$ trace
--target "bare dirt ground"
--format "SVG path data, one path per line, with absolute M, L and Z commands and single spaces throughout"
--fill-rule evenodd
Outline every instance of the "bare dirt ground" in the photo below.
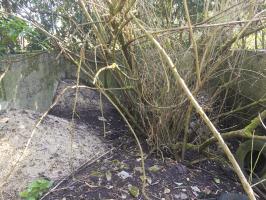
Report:
M 76 138 L 72 140 L 69 134 L 69 125 L 72 114 L 73 101 L 75 94 L 75 90 L 70 90 L 52 111 L 37 130 L 27 153 L 27 157 L 21 164 L 17 171 L 6 184 L 5 191 L 6 199 L 18 199 L 17 194 L 31 181 L 40 177 L 44 177 L 53 181 L 53 186 L 41 199 L 48 200 L 121 199 L 145 199 L 141 190 L 143 180 L 139 151 L 133 138 L 128 129 L 115 110 L 104 99 L 104 113 L 103 117 L 99 107 L 99 94 L 85 88 L 80 90 L 79 98 L 75 115 Z M 239 183 L 233 172 L 221 163 L 206 160 L 192 165 L 188 162 L 177 162 L 172 155 L 166 152 L 160 153 L 154 153 L 147 146 L 144 138 L 140 138 L 145 154 L 145 169 L 147 176 L 146 194 L 152 199 L 166 200 L 171 199 L 194 199 L 225 200 L 234 198 L 223 198 L 219 197 L 222 193 L 231 192 L 238 194 L 243 192 Z M 13 110 L 7 113 L 1 113 L 0 151 L 1 155 L 0 162 L 0 181 L 13 161 L 25 146 L 25 143 L 29 137 L 31 128 L 41 115 L 30 111 Z M 59 88 L 58 94 L 66 86 L 72 85 L 70 81 L 64 81 Z M 201 158 L 196 152 L 190 152 L 194 159 Z M 70 162 L 74 162 L 75 169 L 71 171 Z M 74 154 L 69 153 L 70 146 L 74 147 Z M 246 196 L 240 197 L 235 200 L 245 200 Z M 103 122 L 106 126 L 104 133 Z
M 92 164 L 77 172 L 74 177 L 66 180 L 56 188 L 48 195 L 44 199 L 48 200 L 75 199 L 144 199 L 143 194 L 132 194 L 130 188 L 135 185 L 141 192 L 142 183 L 141 178 L 139 157 L 136 156 L 137 150 L 122 147 L 101 158 Z M 200 166 L 188 166 L 182 163 L 178 163 L 171 159 L 166 159 L 164 162 L 152 156 L 146 159 L 146 169 L 149 183 L 146 188 L 146 192 L 150 199 L 216 199 L 222 192 L 237 192 L 241 191 L 241 187 L 237 182 L 234 177 L 229 177 L 214 163 L 205 163 Z M 220 180 L 218 184 L 214 179 Z
M 75 125 L 75 131 L 71 131 L 71 123 L 67 120 L 53 116 L 47 116 L 43 122 L 36 130 L 32 136 L 31 134 L 36 122 L 41 117 L 40 113 L 24 110 L 11 110 L 0 113 L 0 156 L 0 183 L 7 182 L 4 186 L 3 191 L 4 199 L 17 199 L 18 192 L 25 188 L 30 182 L 39 177 L 46 177 L 52 180 L 56 180 L 67 175 L 71 172 L 71 167 L 75 169 L 92 157 L 106 151 L 107 147 L 97 136 L 97 130 L 94 130 L 88 127 L 84 124 Z M 29 141 L 30 141 L 29 145 L 21 161 L 13 171 L 10 177 L 6 180 L 6 176 L 11 172 L 14 165 L 23 153 L 26 146 Z
M 106 121 L 106 137 L 101 136 L 102 140 L 109 144 L 112 150 L 107 151 L 101 156 L 83 166 L 69 177 L 57 181 L 48 193 L 44 195 L 42 199 L 47 200 L 53 200 L 96 199 L 145 199 L 141 192 L 142 184 L 142 173 L 139 150 L 132 136 L 117 113 L 114 110 L 104 114 Z M 221 164 L 213 161 L 205 161 L 192 165 L 187 162 L 176 162 L 170 153 L 163 160 L 160 154 L 153 153 L 147 148 L 145 148 L 145 165 L 147 176 L 146 194 L 152 199 L 168 200 L 173 199 L 204 199 L 215 200 L 223 193 L 231 192 L 239 194 L 243 192 L 237 178 L 232 171 Z M 96 120 L 96 118 L 85 112 L 80 112 L 78 118 L 80 123 L 86 123 L 95 128 L 102 130 L 103 126 L 102 121 Z M 141 137 L 142 146 L 146 147 L 145 140 Z M 239 196 L 238 200 L 246 200 L 246 196 Z M 132 193 L 132 188 L 137 188 L 137 194 Z M 193 152 L 193 158 L 201 157 Z M 58 111 L 54 114 L 61 115 Z

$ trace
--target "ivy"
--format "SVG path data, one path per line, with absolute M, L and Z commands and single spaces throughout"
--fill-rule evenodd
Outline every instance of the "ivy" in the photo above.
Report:
M 52 186 L 52 182 L 48 180 L 44 179 L 39 179 L 34 181 L 30 184 L 29 185 L 26 190 L 23 191 L 19 194 L 22 199 L 29 200 L 36 200 L 40 198 L 44 192 L 48 191 L 48 189 Z
M 14 17 L 0 16 L 0 55 L 11 53 L 16 53 L 22 50 L 21 42 L 23 37 L 26 42 L 27 42 L 27 49 L 23 49 L 26 50 L 40 50 L 45 49 L 46 45 L 45 41 L 46 37 L 43 37 L 43 35 L 37 31 L 32 27 L 20 19 Z

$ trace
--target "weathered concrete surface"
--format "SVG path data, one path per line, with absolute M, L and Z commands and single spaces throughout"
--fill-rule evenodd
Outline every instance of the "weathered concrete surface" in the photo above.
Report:
M 220 86 L 224 85 L 236 94 L 239 94 L 249 100 L 256 101 L 266 98 L 266 50 L 255 51 L 241 50 L 236 50 L 230 64 L 230 59 L 220 70 L 220 72 L 217 72 L 218 76 L 211 80 L 210 88 L 216 90 Z M 266 106 L 266 102 L 264 101 L 264 105 Z M 230 84 L 227 83 L 233 80 Z M 243 99 L 241 96 L 241 102 Z M 238 62 L 235 61 L 238 59 Z
M 98 137 L 101 133 L 101 131 L 83 124 L 76 124 L 74 130 L 72 130 L 70 122 L 64 119 L 49 115 L 44 120 L 42 124 L 37 129 L 22 160 L 13 172 L 2 189 L 5 200 L 13 199 L 14 200 L 18 199 L 18 192 L 24 190 L 29 183 L 41 177 L 46 177 L 54 181 L 64 177 L 71 173 L 71 164 L 75 170 L 87 161 L 104 153 L 107 149 L 107 145 L 102 142 Z M 41 115 L 36 112 L 24 110 L 11 110 L 9 111 L 1 111 L 0 116 L 0 187 L 4 181 L 5 183 L 5 178 L 12 168 L 13 165 L 21 155 L 31 135 L 34 125 Z
M 239 79 L 237 87 L 238 85 L 239 92 L 250 99 L 257 100 L 264 98 L 266 98 L 266 51 L 264 50 L 262 51 L 245 51 L 242 56 L 243 60 L 242 63 L 241 63 L 237 66 L 240 72 L 240 76 Z
M 8 70 L 1 83 L 0 84 L 0 110 L 2 110 L 9 106 L 10 107 L 22 108 L 40 111 L 45 111 L 51 104 L 58 84 L 58 80 L 66 76 L 66 68 L 70 66 L 65 65 L 64 61 L 61 59 L 56 60 L 56 54 L 48 53 L 39 53 L 37 54 L 18 55 L 12 56 L 8 56 L 4 58 L 0 61 L 0 71 L 5 71 L 8 67 Z
M 8 68 L 7 72 L 0 84 L 0 110 L 3 110 L 7 108 L 20 108 L 34 110 L 43 112 L 47 110 L 52 103 L 55 96 L 55 93 L 60 79 L 69 78 L 76 79 L 76 69 L 78 68 L 62 57 L 56 59 L 57 53 L 38 53 L 6 56 L 0 60 L 0 75 Z M 107 71 L 98 78 L 108 87 L 118 87 L 112 75 Z M 81 72 L 81 80 L 88 83 L 87 75 Z
M 10 68 L 0 84 L 0 111 L 8 107 L 14 107 L 42 111 L 47 110 L 54 98 L 59 79 L 67 77 L 75 78 L 76 67 L 72 65 L 63 58 L 56 59 L 57 53 L 41 53 L 37 54 L 19 55 L 5 57 L 0 63 L 0 75 L 6 68 Z M 237 67 L 239 76 L 238 83 L 232 87 L 238 92 L 251 99 L 257 100 L 266 97 L 266 51 L 260 51 L 256 52 L 252 51 L 243 51 L 242 56 L 243 60 Z M 118 86 L 112 75 L 113 72 L 107 70 L 99 77 L 106 87 L 116 87 Z M 183 64 L 185 69 L 188 66 L 191 60 L 186 53 L 188 62 Z M 82 74 L 81 79 L 88 81 L 86 75 Z M 225 77 L 224 82 L 228 81 Z

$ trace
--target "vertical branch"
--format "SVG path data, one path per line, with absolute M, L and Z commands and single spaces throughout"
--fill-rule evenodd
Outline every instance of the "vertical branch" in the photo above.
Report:
M 87 10 L 84 0 L 79 0 L 79 4 L 88 21 L 90 22 L 94 22 L 93 21 L 93 20 L 88 11 Z M 99 40 L 102 45 L 106 44 L 106 42 L 104 38 L 101 33 L 97 27 L 94 23 L 92 23 L 92 26 Z
M 254 40 L 255 44 L 255 49 L 258 49 L 258 32 L 257 33 L 256 31 Z
M 248 18 L 251 19 L 255 10 L 255 0 L 250 0 L 249 14 Z
M 185 159 L 186 147 L 187 147 L 188 135 L 189 128 L 191 117 L 192 112 L 193 108 L 193 107 L 190 103 L 189 106 L 188 110 L 186 114 L 185 125 L 184 131 L 184 135 L 182 147 L 182 153 L 181 157 L 183 161 Z
M 76 112 L 78 97 L 79 90 L 80 76 L 82 62 L 83 62 L 85 58 L 84 51 L 84 46 L 83 46 L 80 51 L 80 60 L 78 64 L 76 61 L 77 67 L 77 71 L 76 76 L 77 74 L 76 83 L 76 88 L 74 101 L 73 105 L 71 121 L 70 128 L 70 149 L 71 153 L 70 158 L 70 167 L 72 172 L 74 171 L 73 160 L 72 160 L 74 157 L 73 147 L 73 143 L 75 136 L 75 123 L 74 121 Z
M 200 67 L 198 52 L 197 45 L 193 32 L 192 26 L 190 18 L 189 10 L 188 9 L 187 0 L 183 0 L 184 7 L 187 20 L 189 28 L 190 37 L 192 42 L 195 58 L 195 62 L 196 70 L 197 82 L 199 86 L 201 82 Z
M 205 0 L 204 3 L 204 20 L 208 19 L 208 15 L 209 3 L 210 3 L 209 0 Z
M 190 39 L 191 39 L 194 52 L 195 60 L 195 64 L 197 80 L 197 89 L 201 84 L 201 68 L 199 60 L 198 49 L 197 45 L 193 32 L 190 16 L 188 8 L 187 0 L 183 0 L 184 7 L 187 20 L 189 28 Z M 191 115 L 193 108 L 193 106 L 190 102 L 186 116 L 184 132 L 184 135 L 182 149 L 182 160 L 184 160 L 186 149 L 187 142 L 188 138 L 188 133 Z M 209 3 L 207 0 L 206 4 L 207 8 L 208 9 L 208 5 Z M 207 12 L 209 10 L 206 10 L 205 9 L 205 15 Z
M 261 37 L 261 45 L 262 43 L 261 48 L 264 49 L 265 49 L 265 39 L 264 32 L 262 29 L 261 34 L 262 34 Z

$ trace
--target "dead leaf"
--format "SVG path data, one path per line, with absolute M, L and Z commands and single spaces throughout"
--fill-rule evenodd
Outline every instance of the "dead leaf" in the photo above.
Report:
M 107 181 L 111 181 L 112 175 L 110 171 L 108 171 L 105 173 L 106 179 Z
M 146 181 L 149 182 L 147 183 L 151 185 L 152 184 L 152 180 L 151 177 L 147 176 L 146 177 Z M 142 181 L 143 183 L 144 179 L 144 176 L 140 176 L 140 178 Z

